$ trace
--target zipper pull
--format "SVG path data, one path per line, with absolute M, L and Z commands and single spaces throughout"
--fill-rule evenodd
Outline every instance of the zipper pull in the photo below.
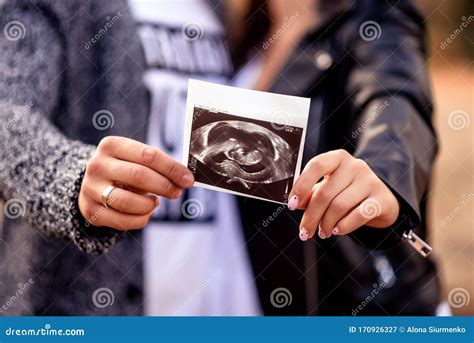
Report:
M 426 257 L 431 253 L 432 249 L 432 247 L 426 243 L 426 242 L 413 232 L 413 230 L 409 230 L 411 231 L 405 232 L 403 234 L 403 238 L 407 240 L 410 244 L 418 253 L 424 257 Z

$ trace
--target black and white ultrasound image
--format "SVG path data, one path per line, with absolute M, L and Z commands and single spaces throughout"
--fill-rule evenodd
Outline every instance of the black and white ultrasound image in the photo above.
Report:
M 287 199 L 293 183 L 294 176 L 303 129 L 291 126 L 282 126 L 266 121 L 251 119 L 226 113 L 218 112 L 199 107 L 194 107 L 190 143 L 188 168 L 194 173 L 196 181 L 206 184 L 253 196 L 284 203 Z

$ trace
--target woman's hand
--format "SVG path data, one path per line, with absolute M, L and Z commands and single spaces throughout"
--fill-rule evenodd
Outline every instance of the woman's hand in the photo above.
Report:
M 121 230 L 137 229 L 145 226 L 158 203 L 157 195 L 176 200 L 181 194 L 183 188 L 191 187 L 194 181 L 193 175 L 187 168 L 158 149 L 128 138 L 111 136 L 103 139 L 98 146 L 95 155 L 88 161 L 79 196 L 79 209 L 88 222 L 95 226 L 105 226 Z M 108 197 L 107 206 L 103 205 L 102 194 L 107 187 L 121 185 L 113 190 Z
M 335 150 L 317 156 L 310 160 L 294 185 L 289 197 L 288 207 L 292 210 L 297 208 L 304 209 L 304 214 L 300 224 L 300 239 L 304 241 L 313 237 L 317 228 L 319 227 L 319 236 L 323 239 L 335 235 L 345 235 L 364 225 L 376 228 L 387 228 L 396 221 L 400 210 L 398 201 L 392 192 L 377 176 L 363 160 L 357 159 L 344 150 Z M 324 178 L 321 182 L 317 183 L 323 176 Z

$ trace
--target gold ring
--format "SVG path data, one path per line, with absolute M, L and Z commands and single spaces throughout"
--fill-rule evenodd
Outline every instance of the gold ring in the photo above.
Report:
M 103 206 L 107 208 L 108 206 L 109 197 L 110 195 L 116 187 L 110 185 L 106 187 L 102 193 L 101 198 Z

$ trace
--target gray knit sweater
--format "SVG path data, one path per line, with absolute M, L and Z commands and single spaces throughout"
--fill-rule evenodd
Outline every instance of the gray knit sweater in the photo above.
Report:
M 124 1 L 16 1 L 0 2 L 0 196 L 4 203 L 2 226 L 0 230 L 0 315 L 127 314 L 141 314 L 142 294 L 142 250 L 140 233 L 125 233 L 106 228 L 87 226 L 78 209 L 77 201 L 84 168 L 100 139 L 108 135 L 124 135 L 137 139 L 143 139 L 146 131 L 148 97 L 142 82 L 143 57 L 135 26 Z M 107 307 L 98 306 L 93 292 L 105 286 L 112 291 L 114 303 Z M 98 256 L 116 243 L 122 235 L 121 241 L 112 252 Z M 32 284 L 25 290 L 24 284 Z

